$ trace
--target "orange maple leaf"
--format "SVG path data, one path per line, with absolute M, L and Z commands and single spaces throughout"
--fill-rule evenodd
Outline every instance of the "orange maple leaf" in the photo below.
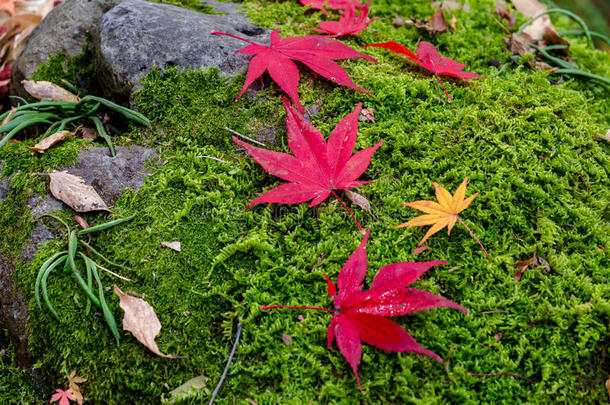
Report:
M 467 176 L 453 195 L 439 184 L 433 182 L 438 202 L 427 200 L 422 200 L 401 204 L 424 212 L 425 214 L 412 219 L 405 223 L 396 226 L 396 228 L 410 227 L 432 225 L 423 238 L 417 245 L 420 246 L 431 236 L 447 226 L 449 235 L 456 222 L 459 221 L 470 233 L 483 249 L 487 257 L 489 257 L 487 252 L 479 240 L 457 214 L 466 209 L 478 194 L 478 192 L 467 198 L 465 197 L 468 178 Z

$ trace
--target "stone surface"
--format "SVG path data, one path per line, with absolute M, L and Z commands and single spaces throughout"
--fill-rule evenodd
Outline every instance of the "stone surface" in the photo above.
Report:
M 40 63 L 46 62 L 50 57 L 61 51 L 70 57 L 81 54 L 88 34 L 96 36 L 103 14 L 124 0 L 65 0 L 53 9 L 34 30 L 30 36 L 27 45 L 12 66 L 10 88 L 11 94 L 23 97 L 27 95 L 21 84 L 22 80 L 31 78 Z
M 81 152 L 78 156 L 76 166 L 66 168 L 70 173 L 84 178 L 87 183 L 92 185 L 110 206 L 121 196 L 121 190 L 128 188 L 136 190 L 142 185 L 147 174 L 146 163 L 154 164 L 156 154 L 153 149 L 136 146 L 129 148 L 116 146 L 116 157 L 112 158 L 106 147 L 96 147 Z M 27 353 L 28 334 L 27 333 L 28 303 L 14 281 L 13 276 L 16 260 L 31 261 L 41 245 L 56 236 L 38 220 L 34 227 L 30 234 L 28 242 L 19 257 L 13 257 L 0 250 L 0 318 L 2 325 L 8 332 L 9 337 L 15 348 L 18 360 L 23 366 L 30 366 L 31 362 Z M 37 218 L 54 210 L 69 209 L 65 204 L 50 195 L 40 196 L 36 195 L 27 202 L 33 219 Z M 8 196 L 10 189 L 10 178 L 0 178 L 0 203 Z M 0 174 L 4 165 L 0 161 Z
M 161 69 L 176 66 L 195 69 L 214 66 L 226 75 L 233 75 L 246 69 L 251 56 L 233 53 L 245 46 L 245 42 L 225 36 L 211 35 L 211 31 L 215 30 L 243 37 L 249 40 L 263 43 L 269 31 L 252 25 L 238 12 L 236 4 L 208 2 L 227 15 L 209 15 L 195 12 L 169 5 L 151 3 L 140 0 L 130 0 L 120 4 L 109 11 L 103 17 L 99 36 L 94 43 L 94 51 L 100 86 L 109 96 L 125 100 L 139 86 L 141 78 L 151 71 L 154 66 Z

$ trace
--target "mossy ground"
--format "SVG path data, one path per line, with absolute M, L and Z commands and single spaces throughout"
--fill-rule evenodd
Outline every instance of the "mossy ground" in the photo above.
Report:
M 508 60 L 503 31 L 491 17 L 495 1 L 470 2 L 471 12 L 456 11 L 457 33 L 430 37 L 409 26 L 396 29 L 390 24 L 395 14 L 423 19 L 433 12 L 427 1 L 382 0 L 373 2 L 371 14 L 380 18 L 367 32 L 346 40 L 354 47 L 380 41 L 374 31 L 414 48 L 418 40 L 432 40 L 443 54 L 464 63 L 468 70 L 487 76 L 471 87 L 456 81 L 445 82 L 454 100 L 449 105 L 431 77 L 382 49 L 367 50 L 380 64 L 361 61 L 341 62 L 357 84 L 375 92 L 364 93 L 333 86 L 311 73 L 302 73 L 299 90 L 304 107 L 318 106 L 312 121 L 325 135 L 359 102 L 374 110 L 376 122 L 360 122 L 357 150 L 384 139 L 364 177 L 375 181 L 356 190 L 370 200 L 378 221 L 355 209 L 360 223 L 370 227 L 368 283 L 380 266 L 399 261 L 442 259 L 452 264 L 427 273 L 415 286 L 442 295 L 467 307 L 471 317 L 449 309 L 432 310 L 397 319 L 420 343 L 448 360 L 445 366 L 418 355 L 389 353 L 364 345 L 360 373 L 364 392 L 358 390 L 351 370 L 335 346 L 327 351 L 324 340 L 330 314 L 295 310 L 260 311 L 260 306 L 274 304 L 331 306 L 322 274 L 335 277 L 362 237 L 338 201 L 330 200 L 311 210 L 307 205 L 260 205 L 244 212 L 247 202 L 280 182 L 237 151 L 225 126 L 249 135 L 263 126 L 282 128 L 284 114 L 277 87 L 268 80 L 262 93 L 234 102 L 245 76 L 229 82 L 214 71 L 151 73 L 137 98 L 138 108 L 154 121 L 150 131 L 135 127 L 115 141 L 122 144 L 145 143 L 158 147 L 164 166 L 154 169 L 139 192 L 126 192 L 113 209 L 120 216 L 138 214 L 131 223 L 100 234 L 92 243 L 106 254 L 128 266 L 132 284 L 120 283 L 121 288 L 143 294 L 156 310 L 164 328 L 157 340 L 162 351 L 189 357 L 172 360 L 157 358 L 125 332 L 119 349 L 99 314 L 84 317 L 85 300 L 70 275 L 55 274 L 49 283 L 50 295 L 63 320 L 57 323 L 48 312 L 31 305 L 31 351 L 39 366 L 60 388 L 71 369 L 90 380 L 82 386 L 87 399 L 100 403 L 155 403 L 189 378 L 204 374 L 208 386 L 184 403 L 203 403 L 210 395 L 224 367 L 238 322 L 243 324 L 242 339 L 217 403 L 420 403 L 599 403 L 607 400 L 610 299 L 610 232 L 609 145 L 592 139 L 594 134 L 604 134 L 610 125 L 609 92 L 590 81 L 552 85 L 547 74 L 514 67 L 497 77 L 489 59 Z M 488 261 L 474 240 L 458 225 L 449 237 L 441 232 L 429 240 L 430 249 L 417 257 L 410 254 L 426 230 L 393 228 L 418 213 L 399 204 L 433 197 L 433 180 L 453 191 L 466 175 L 470 178 L 468 194 L 481 193 L 461 216 L 487 247 L 491 257 Z M 0 160 L 6 160 L 5 176 L 14 173 L 13 194 L 0 206 L 0 224 L 28 230 L 32 219 L 22 208 L 28 193 L 44 190 L 44 181 L 28 173 L 59 168 L 90 142 L 69 140 L 40 156 L 32 157 L 21 143 L 0 150 Z M 302 35 L 322 17 L 293 2 L 245 2 L 244 7 L 256 22 L 272 29 L 281 22 L 282 35 Z M 583 41 L 572 40 L 572 54 L 584 68 L 610 78 L 610 55 L 587 48 Z M 65 243 L 58 240 L 47 243 L 31 265 L 20 266 L 17 276 L 25 291 L 32 292 L 38 265 Z M 536 252 L 549 261 L 552 271 L 528 270 L 518 284 L 513 265 Z M 14 235 L 1 240 L 5 249 L 19 250 L 26 238 L 13 227 Z M 160 248 L 160 241 L 182 241 L 182 253 Z M 109 290 L 106 298 L 119 320 L 122 312 Z M 485 378 L 471 374 L 515 373 L 534 382 L 499 374 Z M 285 138 L 280 132 L 276 149 L 286 151 Z M 88 214 L 89 223 L 104 221 L 104 215 Z M 293 337 L 290 347 L 281 342 L 283 333 Z M 117 282 L 104 274 L 105 285 Z M 199 156 L 222 158 L 227 164 Z

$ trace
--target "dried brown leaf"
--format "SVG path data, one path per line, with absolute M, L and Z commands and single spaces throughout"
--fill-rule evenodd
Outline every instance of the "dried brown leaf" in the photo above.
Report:
M 44 99 L 53 101 L 72 102 L 78 102 L 80 98 L 67 90 L 51 82 L 45 81 L 38 81 L 22 80 L 22 84 L 27 92 L 35 98 L 40 100 Z
M 506 5 L 503 1 L 498 0 L 496 6 L 495 12 L 500 18 L 505 19 L 508 23 L 508 27 L 512 29 L 514 27 L 516 20 L 516 15 L 510 12 Z
M 454 16 L 456 15 L 452 15 L 451 21 L 450 24 L 453 31 L 456 32 L 458 19 Z
M 610 397 L 610 375 L 609 377 L 605 383 L 605 385 L 609 395 Z
M 439 6 L 434 14 L 430 18 L 428 24 L 423 24 L 419 22 L 415 22 L 415 26 L 420 29 L 424 30 L 431 34 L 436 34 L 449 32 L 449 27 L 442 10 L 442 6 Z
M 41 153 L 41 154 L 52 146 L 66 139 L 66 138 L 74 136 L 73 132 L 67 131 L 59 131 L 45 138 L 32 147 L 27 147 L 28 150 L 33 153 L 36 152 Z
M 100 210 L 104 210 L 109 211 L 108 207 L 95 190 L 90 186 L 86 184 L 82 178 L 68 173 L 67 171 L 56 171 L 48 174 L 50 178 L 50 191 L 54 197 L 64 202 L 77 212 L 86 212 Z
M 80 126 L 76 132 L 81 134 L 83 139 L 88 139 L 86 140 L 94 141 L 99 138 L 99 133 L 95 128 L 87 127 Z
M 514 267 L 517 267 L 521 269 L 514 275 L 516 281 L 519 282 L 523 274 L 526 272 L 531 264 L 533 270 L 540 267 L 544 273 L 548 273 L 551 269 L 548 261 L 538 255 L 536 250 L 533 255 L 530 259 L 513 264 Z
M 372 217 L 376 220 L 376 218 L 371 211 L 371 207 L 370 203 L 366 198 L 359 194 L 350 190 L 344 190 L 344 191 L 346 195 L 350 200 L 350 201 L 358 206 L 368 213 Z
M 134 337 L 153 352 L 159 356 L 167 358 L 183 358 L 183 356 L 175 356 L 163 354 L 159 349 L 155 341 L 156 336 L 161 332 L 161 324 L 153 308 L 145 301 L 141 299 L 133 297 L 122 292 L 117 285 L 114 285 L 114 291 L 120 300 L 120 306 L 125 312 L 123 320 L 123 329 L 132 333 Z
M 181 242 L 177 241 L 173 241 L 175 242 L 161 242 L 161 244 L 162 246 L 173 250 L 179 252 L 181 252 Z
M 514 7 L 526 17 L 531 18 L 536 16 L 547 9 L 547 8 L 536 0 L 512 0 Z M 554 31 L 554 27 L 548 15 L 544 15 L 533 22 L 532 24 L 525 28 L 524 32 L 536 39 L 541 39 L 548 27 Z
M 12 107 L 11 110 L 7 116 L 2 121 L 0 125 L 3 125 L 9 122 L 13 117 L 16 112 L 16 108 L 14 107 Z

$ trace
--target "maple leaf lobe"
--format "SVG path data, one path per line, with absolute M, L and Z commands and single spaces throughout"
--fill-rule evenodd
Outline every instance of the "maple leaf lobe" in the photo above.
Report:
M 290 182 L 277 186 L 251 201 L 245 209 L 259 203 L 298 203 L 311 200 L 310 206 L 314 206 L 325 200 L 334 190 L 349 189 L 368 182 L 357 180 L 369 165 L 372 155 L 381 145 L 383 141 L 352 155 L 356 140 L 358 125 L 357 118 L 361 108 L 361 103 L 349 114 L 343 118 L 331 133 L 327 142 L 319 131 L 308 122 L 287 100 L 283 99 L 286 112 L 286 120 L 288 145 L 293 154 L 278 152 L 256 147 L 233 137 L 233 141 L 240 146 L 268 173 Z

